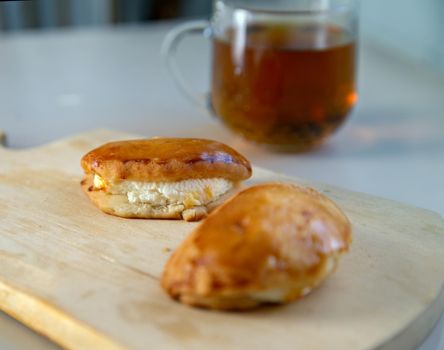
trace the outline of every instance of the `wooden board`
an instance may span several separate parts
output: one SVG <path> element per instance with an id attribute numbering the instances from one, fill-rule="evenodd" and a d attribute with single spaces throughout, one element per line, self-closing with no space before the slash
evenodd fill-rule
<path id="1" fill-rule="evenodd" d="M 212 312 L 188 307 L 170 300 L 159 287 L 158 280 L 164 264 L 171 252 L 196 224 L 178 221 L 130 220 L 105 215 L 93 207 L 81 191 L 79 159 L 88 150 L 108 140 L 128 138 L 132 135 L 106 131 L 95 131 L 34 149 L 21 151 L 0 149 L 0 308 L 25 324 L 67 348 L 78 349 L 216 348 L 295 349 L 412 349 L 424 338 L 438 318 L 444 306 L 444 227 L 442 218 L 434 213 L 383 199 L 280 175 L 255 167 L 252 183 L 267 181 L 289 181 L 314 187 L 333 199 L 344 209 L 353 222 L 354 240 L 350 254 L 344 257 L 337 272 L 309 296 L 288 306 L 269 307 L 246 313 Z"/>

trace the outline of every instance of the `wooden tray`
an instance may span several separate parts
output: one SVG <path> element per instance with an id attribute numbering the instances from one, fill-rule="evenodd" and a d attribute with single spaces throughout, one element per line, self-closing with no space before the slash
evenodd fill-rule
<path id="1" fill-rule="evenodd" d="M 79 159 L 88 150 L 106 141 L 134 137 L 117 132 L 95 131 L 34 149 L 19 151 L 0 149 L 0 308 L 20 321 L 66 348 L 79 349 L 215 348 L 264 349 L 412 349 L 424 338 L 438 318 L 444 306 L 444 227 L 442 218 L 437 214 L 391 201 L 324 185 L 287 177 L 257 168 L 250 183 L 269 181 L 287 181 L 312 186 L 333 199 L 344 209 L 353 222 L 354 240 L 350 254 L 344 257 L 337 272 L 309 296 L 288 306 L 263 308 L 253 312 L 239 313 L 213 312 L 188 307 L 170 300 L 160 288 L 158 281 L 164 264 L 171 252 L 196 224 L 179 221 L 129 220 L 105 215 L 92 205 L 82 192 L 79 185 L 81 174 Z"/>

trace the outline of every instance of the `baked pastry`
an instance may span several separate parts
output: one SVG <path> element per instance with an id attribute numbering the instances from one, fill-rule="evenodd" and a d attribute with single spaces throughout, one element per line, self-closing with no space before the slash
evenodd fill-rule
<path id="1" fill-rule="evenodd" d="M 286 303 L 305 295 L 326 278 L 336 268 L 340 255 L 348 249 L 351 242 L 351 225 L 344 213 L 330 200 L 315 190 L 282 183 L 259 184 L 241 191 L 214 211 L 187 237 L 170 258 L 165 267 L 161 281 L 161 285 L 170 296 L 186 304 L 215 309 L 245 309 L 252 308 L 264 303 Z"/>
<path id="2" fill-rule="evenodd" d="M 219 204 L 236 186 L 240 181 L 249 178 L 252 172 L 250 162 L 229 146 L 210 140 L 186 138 L 155 138 L 153 139 L 111 142 L 89 152 L 81 159 L 81 165 L 85 172 L 85 177 L 81 183 L 82 187 L 91 200 L 104 212 L 121 217 L 134 218 L 153 218 L 198 220 L 207 215 L 207 212 Z"/>

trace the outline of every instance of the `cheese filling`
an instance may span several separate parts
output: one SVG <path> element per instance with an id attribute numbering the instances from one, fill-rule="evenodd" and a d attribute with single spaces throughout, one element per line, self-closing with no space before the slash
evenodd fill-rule
<path id="1" fill-rule="evenodd" d="M 205 205 L 216 200 L 229 191 L 233 186 L 233 182 L 226 179 L 220 178 L 191 179 L 174 182 L 152 182 L 132 181 L 126 180 L 114 183 L 107 183 L 98 175 L 95 173 L 93 182 L 95 189 L 106 189 L 108 193 L 124 195 L 126 194 L 129 202 L 134 203 L 148 204 L 154 206 L 162 206 L 182 204 L 187 208 L 198 206 Z"/>

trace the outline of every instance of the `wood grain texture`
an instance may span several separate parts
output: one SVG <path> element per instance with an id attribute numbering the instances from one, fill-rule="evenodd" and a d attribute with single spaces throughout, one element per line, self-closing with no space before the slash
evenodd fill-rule
<path id="1" fill-rule="evenodd" d="M 43 147 L 24 151 L 0 149 L 0 309 L 67 348 L 76 349 L 104 348 L 108 349 L 181 348 L 248 348 L 267 349 L 273 346 L 283 349 L 413 349 L 425 336 L 439 317 L 444 305 L 444 226 L 442 218 L 437 214 L 384 199 L 280 175 L 256 167 L 250 183 L 269 181 L 286 181 L 314 187 L 337 202 L 351 219 L 354 229 L 354 240 L 351 251 L 342 261 L 337 272 L 309 296 L 288 306 L 263 308 L 249 313 L 224 313 L 188 308 L 169 299 L 159 287 L 158 280 L 165 262 L 172 251 L 196 224 L 181 221 L 131 220 L 108 216 L 97 210 L 82 193 L 79 184 L 81 173 L 79 161 L 85 152 L 107 141 L 134 137 L 117 132 L 95 131 L 50 144 Z"/>

